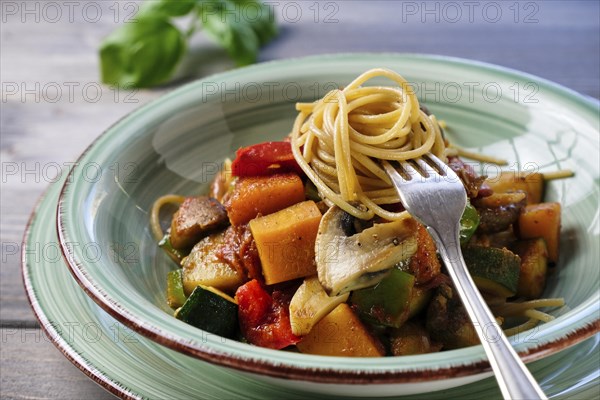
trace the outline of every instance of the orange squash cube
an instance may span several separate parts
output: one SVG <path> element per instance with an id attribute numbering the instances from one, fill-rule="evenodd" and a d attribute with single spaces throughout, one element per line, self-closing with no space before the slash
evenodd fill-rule
<path id="1" fill-rule="evenodd" d="M 259 217 L 250 221 L 249 226 L 256 244 L 261 262 L 263 274 L 266 284 L 273 284 L 298 278 L 316 274 L 315 253 L 315 243 L 318 229 L 321 218 L 321 214 L 314 201 L 304 201 L 269 215 Z"/>
<path id="2" fill-rule="evenodd" d="M 235 185 L 230 197 L 226 200 L 224 205 L 227 211 L 231 225 L 240 225 L 246 223 L 260 214 L 267 215 L 276 212 L 296 203 L 303 201 L 305 198 L 304 186 L 299 176 L 292 173 L 269 176 L 251 177 L 239 178 Z"/>
<path id="3" fill-rule="evenodd" d="M 358 357 L 380 357 L 384 356 L 384 352 L 383 347 L 379 341 L 369 333 L 365 326 L 346 303 L 342 303 L 316 324 L 311 330 L 297 345 L 298 349 L 303 353 L 331 356 Z"/>
<path id="4" fill-rule="evenodd" d="M 559 203 L 541 203 L 537 204 L 527 205 L 521 213 L 518 220 L 519 236 L 523 239 L 530 239 L 541 238 L 545 240 L 548 252 L 548 260 L 551 262 L 557 262 L 559 257 L 559 246 L 561 219 L 561 207 Z"/>

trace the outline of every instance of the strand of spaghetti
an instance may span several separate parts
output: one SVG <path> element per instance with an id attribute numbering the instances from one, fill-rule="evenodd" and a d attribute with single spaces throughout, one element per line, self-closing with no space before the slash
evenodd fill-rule
<path id="1" fill-rule="evenodd" d="M 304 159 L 301 155 L 299 147 L 295 144 L 298 139 L 302 122 L 302 113 L 295 119 L 294 128 L 291 135 L 292 151 L 295 158 L 300 167 L 317 188 L 318 192 L 325 197 L 324 201 L 328 206 L 337 205 L 342 209 L 357 218 L 366 220 L 371 219 L 375 214 L 369 210 L 364 210 L 351 205 L 342 199 L 340 195 L 332 190 L 329 186 L 324 183 L 321 179 Z"/>
<path id="2" fill-rule="evenodd" d="M 400 214 L 385 210 L 381 205 L 394 203 L 399 200 L 386 173 L 379 164 L 379 160 L 410 160 L 431 152 L 445 161 L 446 147 L 436 117 L 426 115 L 420 108 L 415 92 L 404 78 L 392 71 L 384 69 L 374 69 L 361 74 L 342 90 L 332 90 L 319 100 L 312 103 L 297 103 L 296 108 L 299 112 L 294 124 L 291 136 L 292 150 L 298 164 L 328 203 L 334 204 L 358 218 L 368 219 L 375 215 L 388 219 L 398 219 Z M 388 86 L 362 86 L 372 78 L 387 78 L 395 84 Z"/>
<path id="3" fill-rule="evenodd" d="M 497 305 L 492 305 L 493 310 L 499 314 L 505 316 L 516 316 L 523 315 L 528 310 L 546 307 L 562 307 L 565 303 L 563 298 L 546 298 L 544 299 L 539 299 L 517 303 L 518 302 L 510 302 Z"/>
<path id="4" fill-rule="evenodd" d="M 465 157 L 477 161 L 490 163 L 498 165 L 507 165 L 508 163 L 506 160 L 483 154 L 469 151 L 458 146 L 452 145 L 452 146 L 457 152 L 458 156 Z"/>
<path id="5" fill-rule="evenodd" d="M 525 311 L 524 315 L 531 318 L 535 318 L 543 322 L 549 322 L 556 318 L 551 315 L 538 310 L 532 309 L 528 309 L 530 310 Z"/>
<path id="6" fill-rule="evenodd" d="M 534 328 L 539 322 L 540 321 L 534 318 L 530 318 L 529 320 L 522 324 L 511 328 L 505 329 L 504 332 L 506 336 L 511 336 L 517 334 L 519 334 L 527 330 Z"/>
<path id="7" fill-rule="evenodd" d="M 574 172 L 570 170 L 566 169 L 567 170 L 560 170 L 542 173 L 544 180 L 548 180 L 561 179 L 568 178 L 574 176 Z"/>
<path id="8" fill-rule="evenodd" d="M 158 241 L 162 239 L 164 235 L 164 233 L 160 224 L 160 211 L 163 206 L 167 204 L 175 204 L 179 205 L 183 202 L 185 198 L 183 196 L 172 194 L 162 196 L 154 201 L 151 209 L 150 218 L 150 225 L 153 236 Z"/>
<path id="9" fill-rule="evenodd" d="M 348 122 L 348 117 L 349 111 L 345 96 L 340 92 L 338 92 L 339 112 L 336 118 L 339 120 L 339 129 L 340 133 L 339 138 L 341 142 L 343 157 L 343 163 L 344 173 L 346 176 L 346 180 L 348 197 L 343 199 L 347 201 L 352 201 L 356 199 L 356 172 L 352 164 L 352 155 L 350 149 L 350 142 Z"/>

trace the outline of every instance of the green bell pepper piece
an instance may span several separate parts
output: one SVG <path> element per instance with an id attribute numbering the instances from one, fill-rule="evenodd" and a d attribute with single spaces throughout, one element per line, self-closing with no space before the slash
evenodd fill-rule
<path id="1" fill-rule="evenodd" d="M 399 327 L 409 318 L 410 306 L 415 279 L 413 275 L 395 268 L 386 277 L 375 286 L 354 291 L 351 297 L 351 302 L 356 308 L 361 318 L 368 322 L 386 326 Z"/>
<path id="2" fill-rule="evenodd" d="M 480 220 L 479 215 L 476 209 L 468 201 L 460 221 L 460 241 L 461 245 L 466 244 L 470 240 L 477 228 Z"/>

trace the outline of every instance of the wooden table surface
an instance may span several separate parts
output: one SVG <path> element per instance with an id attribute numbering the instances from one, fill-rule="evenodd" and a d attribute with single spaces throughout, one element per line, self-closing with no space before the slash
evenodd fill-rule
<path id="1" fill-rule="evenodd" d="M 100 40 L 126 18 L 132 10 L 132 2 L 94 1 L 56 2 L 50 7 L 43 1 L 3 1 L 0 27 L 1 91 L 1 228 L 2 262 L 0 272 L 1 371 L 0 398 L 108 398 L 113 397 L 72 366 L 41 334 L 26 298 L 20 276 L 20 250 L 23 231 L 34 204 L 57 172 L 64 172 L 90 142 L 112 123 L 133 109 L 173 89 L 178 83 L 157 89 L 132 92 L 117 92 L 99 83 L 97 50 Z M 481 2 L 331 1 L 327 2 L 296 1 L 285 7 L 283 2 L 274 10 L 282 29 L 280 36 L 260 52 L 260 61 L 313 54 L 356 51 L 433 53 L 461 57 L 498 64 L 540 76 L 592 97 L 600 98 L 600 9 L 597 1 L 547 1 L 491 3 Z M 223 53 L 202 38 L 194 41 L 201 61 L 195 64 L 198 77 L 230 66 Z"/>

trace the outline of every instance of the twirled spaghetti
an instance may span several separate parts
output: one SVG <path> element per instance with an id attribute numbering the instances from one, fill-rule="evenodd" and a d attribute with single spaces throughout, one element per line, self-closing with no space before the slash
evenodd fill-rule
<path id="1" fill-rule="evenodd" d="M 399 202 L 399 198 L 383 168 L 379 165 L 378 160 L 393 160 L 402 161 L 417 158 L 429 152 L 446 161 L 446 148 L 437 119 L 420 109 L 418 99 L 407 81 L 400 75 L 390 70 L 378 68 L 363 73 L 343 89 L 333 90 L 321 99 L 313 103 L 298 103 L 296 107 L 299 113 L 295 121 L 291 135 L 293 152 L 297 162 L 328 203 L 336 205 L 357 218 L 370 219 L 375 215 L 391 220 L 399 218 L 402 214 L 389 211 L 380 206 Z M 375 77 L 386 77 L 398 86 L 361 86 Z"/>

